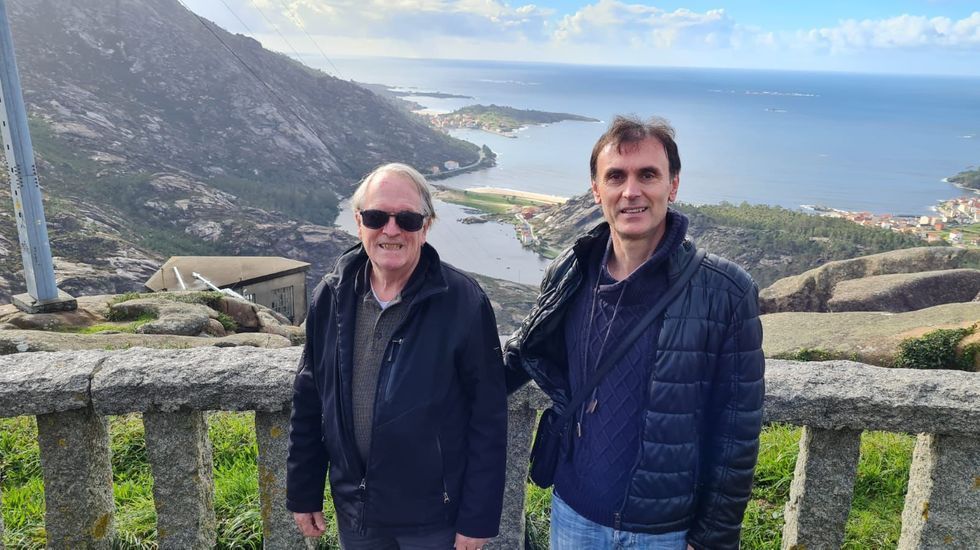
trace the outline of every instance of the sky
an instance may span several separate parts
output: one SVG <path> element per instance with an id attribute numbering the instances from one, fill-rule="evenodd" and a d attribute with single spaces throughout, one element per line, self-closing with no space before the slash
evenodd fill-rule
<path id="1" fill-rule="evenodd" d="M 628 0 L 538 0 L 534 3 L 493 0 L 181 0 L 185 6 L 232 32 L 250 35 L 268 48 L 308 60 L 361 56 L 498 60 L 604 65 L 669 66 L 980 76 L 980 3 L 976 0 L 898 0 L 892 1 L 832 0 L 748 0 L 721 2 L 706 0 L 639 2 Z"/>

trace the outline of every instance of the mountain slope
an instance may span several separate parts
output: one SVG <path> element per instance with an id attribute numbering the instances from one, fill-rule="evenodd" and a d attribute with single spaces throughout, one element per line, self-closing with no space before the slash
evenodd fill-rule
<path id="1" fill-rule="evenodd" d="M 203 22 L 174 0 L 8 0 L 7 4 L 40 176 L 59 286 L 73 293 L 116 292 L 138 289 L 165 257 L 174 254 L 226 254 L 283 255 L 312 262 L 311 279 L 318 279 L 354 239 L 332 226 L 339 198 L 348 195 L 359 178 L 381 162 L 400 161 L 424 168 L 453 160 L 465 165 L 479 159 L 478 147 L 434 131 L 417 118 L 360 86 L 321 73 L 261 47 L 256 41 Z M 0 226 L 0 300 L 24 290 L 16 229 L 10 223 Z M 0 216 L 12 220 L 9 193 L 0 192 Z"/>

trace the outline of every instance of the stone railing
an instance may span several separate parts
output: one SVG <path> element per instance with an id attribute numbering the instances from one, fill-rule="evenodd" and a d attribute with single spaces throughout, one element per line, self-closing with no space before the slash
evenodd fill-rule
<path id="1" fill-rule="evenodd" d="M 142 412 L 153 485 L 160 548 L 211 548 L 216 540 L 211 453 L 204 411 L 255 411 L 261 510 L 265 548 L 298 548 L 308 544 L 299 535 L 284 504 L 286 448 L 291 385 L 300 349 L 203 348 L 183 350 L 90 351 L 22 354 L 0 357 L 0 417 L 36 415 L 46 504 L 45 527 L 50 548 L 110 548 L 114 530 L 114 508 L 106 415 Z M 804 426 L 783 534 L 783 548 L 839 548 L 842 542 L 858 460 L 860 433 L 865 430 L 921 433 L 914 453 L 899 548 L 968 548 L 980 540 L 980 377 L 972 373 L 885 369 L 848 362 L 815 363 L 767 362 L 766 421 Z M 491 546 L 515 550 L 523 547 L 526 464 L 537 411 L 548 403 L 538 390 L 526 387 L 510 399 L 508 472 L 501 535 Z"/>

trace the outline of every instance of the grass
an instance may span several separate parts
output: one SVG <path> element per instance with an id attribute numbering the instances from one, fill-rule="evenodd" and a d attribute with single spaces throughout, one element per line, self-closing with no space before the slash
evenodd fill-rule
<path id="1" fill-rule="evenodd" d="M 894 548 L 897 544 L 914 437 L 906 435 L 870 431 L 862 436 L 861 455 L 850 516 L 846 526 L 845 550 Z M 218 548 L 262 548 L 262 541 L 253 414 L 217 412 L 209 415 L 209 433 L 212 441 L 215 485 L 214 504 L 218 527 Z M 43 522 L 44 497 L 34 417 L 0 419 L 0 466 L 5 530 L 3 541 L 7 548 L 26 549 L 44 548 L 45 538 Z M 152 494 L 152 477 L 147 459 L 141 416 L 134 414 L 109 418 L 116 513 L 116 548 L 156 548 L 155 513 Z M 800 428 L 775 424 L 764 429 L 754 487 L 743 524 L 743 549 L 776 549 L 780 547 L 783 516 L 798 451 Z M 531 486 L 528 491 L 526 509 L 528 535 L 537 548 L 547 548 L 551 492 Z M 336 526 L 328 507 L 329 530 L 317 547 L 328 549 L 338 549 Z"/>
<path id="2" fill-rule="evenodd" d="M 846 526 L 844 548 L 850 550 L 876 550 L 896 547 L 901 529 L 901 516 L 915 438 L 909 435 L 880 432 L 867 432 L 862 435 L 861 452 L 850 515 Z M 780 549 L 785 505 L 788 499 L 797 456 L 801 429 L 777 424 L 765 428 L 762 433 L 759 456 L 751 499 L 748 504 L 743 523 L 741 549 L 775 550 Z M 530 486 L 527 499 L 527 527 L 535 549 L 548 548 L 548 517 L 550 513 L 550 491 Z"/>
<path id="3" fill-rule="evenodd" d="M 134 334 L 140 326 L 157 319 L 156 315 L 149 313 L 143 313 L 134 320 L 127 322 L 114 322 L 100 323 L 83 327 L 73 327 L 64 331 L 74 333 L 92 335 L 90 334 L 113 333 L 123 333 Z"/>
<path id="4" fill-rule="evenodd" d="M 548 203 L 528 198 L 511 195 L 506 195 L 491 193 L 482 193 L 465 190 L 460 190 L 449 188 L 442 188 L 437 195 L 440 200 L 468 207 L 495 214 L 503 214 L 524 206 L 540 206 Z"/>

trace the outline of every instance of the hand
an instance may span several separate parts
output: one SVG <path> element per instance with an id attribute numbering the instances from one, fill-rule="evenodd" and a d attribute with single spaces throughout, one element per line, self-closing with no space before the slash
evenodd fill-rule
<path id="1" fill-rule="evenodd" d="M 326 531 L 326 524 L 322 511 L 318 511 L 311 513 L 293 513 L 295 522 L 304 537 L 319 537 Z"/>
<path id="2" fill-rule="evenodd" d="M 455 539 L 454 548 L 457 550 L 482 550 L 489 539 L 485 538 L 471 538 L 461 534 L 457 533 Z"/>
<path id="3" fill-rule="evenodd" d="M 695 550 L 689 543 L 687 546 L 687 550 Z"/>

